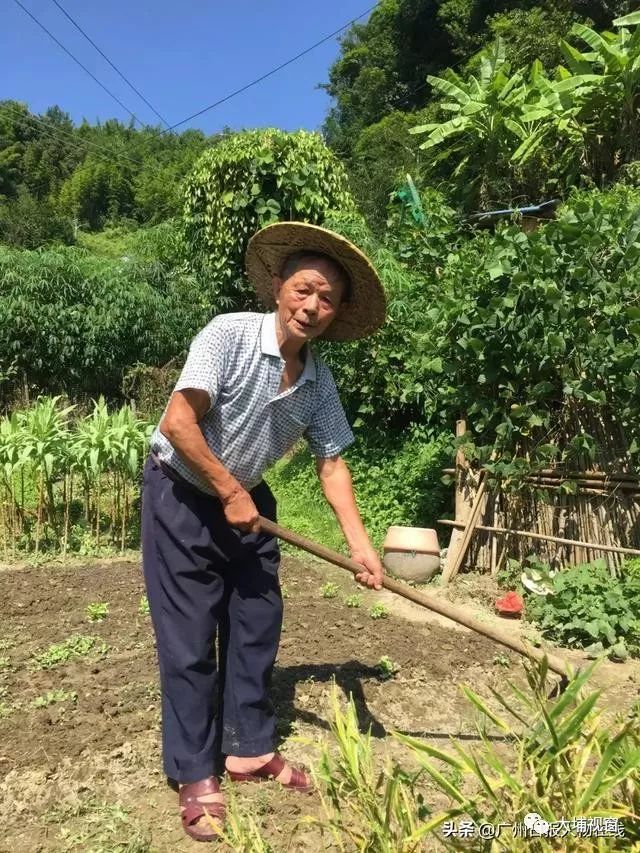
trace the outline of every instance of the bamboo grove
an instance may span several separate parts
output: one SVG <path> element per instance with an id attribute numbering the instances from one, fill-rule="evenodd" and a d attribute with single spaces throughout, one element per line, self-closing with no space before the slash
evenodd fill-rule
<path id="1" fill-rule="evenodd" d="M 129 543 L 132 525 L 138 525 L 138 481 L 152 425 L 138 418 L 128 404 L 110 413 L 103 397 L 93 403 L 93 410 L 78 418 L 75 405 L 64 406 L 60 397 L 41 397 L 27 410 L 15 411 L 0 421 L 0 533 L 4 558 L 15 557 L 17 552 L 32 552 L 36 557 L 44 551 L 65 553 L 89 542 L 96 550 L 104 546 L 116 547 L 123 551 Z"/>

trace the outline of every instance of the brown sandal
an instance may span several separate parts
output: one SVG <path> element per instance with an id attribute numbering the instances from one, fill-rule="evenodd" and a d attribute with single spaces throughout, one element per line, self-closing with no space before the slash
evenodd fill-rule
<path id="1" fill-rule="evenodd" d="M 179 803 L 181 810 L 182 825 L 186 833 L 195 840 L 202 841 L 212 841 L 220 837 L 225 818 L 226 810 L 224 804 L 220 802 L 202 802 L 199 798 L 204 795 L 220 792 L 220 786 L 215 776 L 200 781 L 183 785 L 179 791 Z M 219 825 L 219 830 L 214 829 L 213 822 Z M 199 820 L 204 817 L 209 819 Z"/>
<path id="2" fill-rule="evenodd" d="M 278 781 L 276 778 L 282 771 L 286 767 L 286 762 L 277 752 L 272 759 L 257 770 L 250 773 L 244 773 L 227 770 L 227 773 L 230 779 L 235 782 L 262 782 L 274 780 Z M 309 793 L 313 791 L 313 786 L 309 778 L 304 771 L 294 767 L 291 767 L 292 773 L 290 781 L 286 783 L 280 782 L 283 786 L 302 793 Z"/>

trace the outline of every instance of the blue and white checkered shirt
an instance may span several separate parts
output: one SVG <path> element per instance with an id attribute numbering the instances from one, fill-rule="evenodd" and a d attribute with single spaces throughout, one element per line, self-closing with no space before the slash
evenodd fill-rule
<path id="1" fill-rule="evenodd" d="M 308 346 L 303 373 L 292 387 L 278 394 L 284 363 L 276 338 L 276 315 L 245 312 L 217 316 L 193 339 L 186 362 L 174 390 L 193 388 L 208 392 L 212 405 L 199 424 L 206 442 L 212 452 L 248 491 L 259 483 L 265 470 L 281 457 L 304 435 L 314 456 L 323 457 L 338 455 L 354 441 L 329 368 Z M 206 493 L 214 494 L 213 489 L 186 465 L 166 437 L 156 427 L 151 440 L 152 451 L 182 477 Z"/>

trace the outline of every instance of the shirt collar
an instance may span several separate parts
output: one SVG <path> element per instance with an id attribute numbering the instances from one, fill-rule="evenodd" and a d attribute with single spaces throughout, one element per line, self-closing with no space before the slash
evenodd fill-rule
<path id="1" fill-rule="evenodd" d="M 264 316 L 261 329 L 261 347 L 262 353 L 282 359 L 282 357 L 277 340 L 276 329 L 276 313 L 272 312 Z M 300 378 L 300 383 L 307 381 L 316 381 L 316 367 L 312 351 L 310 346 L 307 343 L 303 349 L 306 353 L 304 368 Z"/>

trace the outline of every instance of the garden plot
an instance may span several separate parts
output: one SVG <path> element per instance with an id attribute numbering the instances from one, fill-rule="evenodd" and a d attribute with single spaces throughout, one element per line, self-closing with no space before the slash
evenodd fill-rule
<path id="1" fill-rule="evenodd" d="M 129 851 L 188 851 L 194 846 L 180 828 L 176 794 L 168 787 L 161 771 L 159 740 L 159 699 L 152 628 L 142 600 L 144 590 L 139 562 L 118 562 L 55 566 L 0 571 L 0 816 L 4 829 L 0 851 Z M 284 630 L 274 678 L 274 697 L 278 713 L 281 751 L 295 761 L 314 761 L 316 744 L 328 735 L 333 677 L 342 695 L 353 694 L 361 727 L 371 727 L 376 759 L 402 751 L 389 735 L 391 729 L 419 737 L 446 749 L 448 734 L 475 737 L 474 714 L 457 686 L 464 682 L 483 695 L 504 682 L 506 670 L 517 678 L 521 672 L 516 658 L 478 635 L 457 632 L 440 624 L 405 618 L 394 613 L 394 602 L 384 594 L 385 614 L 382 594 L 359 590 L 344 572 L 316 562 L 303 562 L 286 555 L 281 571 L 286 594 Z M 239 804 L 249 810 L 275 851 L 322 849 L 314 827 L 302 827 L 290 841 L 296 823 L 302 816 L 322 814 L 316 796 L 302 798 L 269 784 L 237 788 Z M 631 704 L 638 687 L 629 679 L 622 699 Z M 445 805 L 434 795 L 433 806 Z"/>

